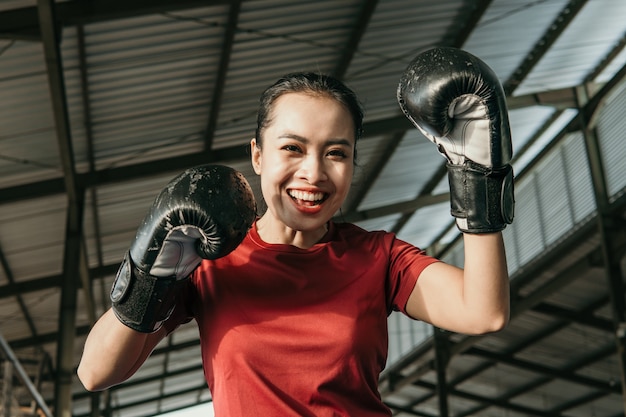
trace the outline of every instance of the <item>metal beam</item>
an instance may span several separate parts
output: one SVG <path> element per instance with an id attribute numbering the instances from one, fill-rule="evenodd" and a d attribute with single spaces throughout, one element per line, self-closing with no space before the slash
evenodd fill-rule
<path id="1" fill-rule="evenodd" d="M 14 278 L 13 272 L 5 255 L 2 246 L 0 246 L 0 265 L 8 282 L 7 287 L 10 289 L 18 304 L 21 312 L 33 338 L 38 338 L 38 333 L 34 322 L 25 303 L 23 295 L 17 288 L 16 282 Z"/>
<path id="2" fill-rule="evenodd" d="M 507 107 L 509 111 L 532 106 L 541 106 L 552 107 L 558 110 L 577 108 L 578 103 L 577 100 L 575 87 L 568 87 L 546 91 L 519 96 L 507 96 Z M 588 88 L 596 90 L 601 88 L 604 84 L 594 83 L 589 83 Z"/>
<path id="3" fill-rule="evenodd" d="M 117 182 L 129 181 L 156 175 L 161 175 L 165 172 L 170 171 L 174 172 L 196 165 L 213 162 L 230 163 L 238 163 L 249 159 L 249 153 L 248 144 L 241 144 L 205 152 L 196 152 L 192 154 L 167 158 L 125 166 L 105 169 L 98 171 L 76 174 L 76 181 L 82 188 L 90 188 Z M 65 192 L 65 183 L 63 178 L 54 178 L 0 189 L 0 204 L 8 203 L 60 194 Z M 573 95 L 576 89 L 570 87 L 548 92 L 508 98 L 508 106 L 509 110 L 526 107 L 532 105 L 543 105 L 559 108 L 575 106 Z M 399 134 L 415 128 L 403 114 L 389 118 L 364 123 L 364 130 L 361 141 L 386 135 Z M 601 93 L 604 95 L 610 92 L 603 88 Z M 614 87 L 615 83 L 610 84 Z"/>
<path id="4" fill-rule="evenodd" d="M 604 58 L 585 79 L 585 84 L 587 84 L 594 81 L 598 75 L 600 75 L 604 70 L 626 47 L 626 34 L 624 34 L 611 50 Z"/>
<path id="5" fill-rule="evenodd" d="M 612 78 L 612 79 L 603 85 L 596 93 L 589 97 L 582 110 L 582 115 L 580 115 L 583 119 L 580 123 L 590 129 L 594 128 L 601 109 L 610 95 L 611 92 L 626 80 L 626 63 Z M 587 94 L 587 90 L 581 87 L 577 89 L 577 93 L 582 93 Z M 580 94 L 577 94 L 577 99 L 580 99 Z"/>
<path id="6" fill-rule="evenodd" d="M 348 41 L 344 47 L 331 74 L 340 79 L 344 78 L 347 70 L 355 54 L 357 53 L 360 42 L 365 32 L 378 3 L 378 0 L 363 0 L 360 11 L 355 20 L 355 24 Z"/>
<path id="7" fill-rule="evenodd" d="M 422 207 L 443 202 L 448 201 L 449 197 L 448 192 L 436 195 L 427 195 L 419 196 L 411 201 L 396 203 L 381 207 L 347 213 L 338 217 L 345 221 L 352 222 L 361 221 L 374 218 L 383 217 L 387 215 L 399 213 L 411 213 Z"/>
<path id="8" fill-rule="evenodd" d="M 536 42 L 534 46 L 508 80 L 502 83 L 507 96 L 510 96 L 526 77 L 573 20 L 588 0 L 571 0 L 561 11 L 549 26 L 545 34 Z"/>
<path id="9" fill-rule="evenodd" d="M 450 395 L 480 403 L 485 403 L 508 410 L 514 411 L 526 415 L 538 417 L 563 417 L 554 413 L 540 410 L 519 404 L 512 403 L 505 400 L 492 398 L 456 389 L 450 389 Z M 424 381 L 418 381 L 415 385 L 426 389 L 435 390 L 436 388 L 434 384 Z"/>
<path id="10" fill-rule="evenodd" d="M 200 7 L 220 6 L 230 4 L 230 0 L 183 0 L 179 1 L 163 0 L 92 0 L 88 1 L 77 1 L 59 2 L 56 6 L 56 26 L 63 27 L 121 19 L 151 14 L 170 12 Z M 27 8 L 16 9 L 0 12 L 0 38 L 11 39 L 42 40 L 42 33 L 39 23 L 39 16 L 37 7 L 25 7 Z"/>
<path id="11" fill-rule="evenodd" d="M 0 300 L 4 298 L 16 296 L 18 294 L 25 294 L 44 290 L 52 288 L 56 288 L 60 287 L 63 280 L 63 274 L 37 278 L 26 281 L 19 281 L 11 285 L 0 286 Z M 114 275 L 119 267 L 119 263 L 118 263 L 108 265 L 89 269 L 88 275 L 98 277 L 109 275 Z"/>
<path id="12" fill-rule="evenodd" d="M 535 344 L 540 342 L 558 332 L 569 325 L 569 321 L 564 320 L 560 320 L 549 324 L 538 331 L 533 332 L 531 336 L 517 342 L 500 353 L 506 355 L 515 356 L 518 352 L 522 351 Z M 451 386 L 456 386 L 468 380 L 473 377 L 482 373 L 496 364 L 494 360 L 488 360 L 463 372 L 450 381 Z M 528 384 L 511 392 L 505 394 L 506 398 L 511 398 L 521 393 L 537 387 L 546 381 L 536 381 L 536 383 Z M 585 363 L 592 363 L 605 357 L 609 353 L 603 352 L 595 352 L 593 356 L 585 358 Z M 481 405 L 468 410 L 456 417 L 470 416 L 488 407 L 487 405 Z M 600 307 L 599 302 L 595 301 L 582 310 L 581 314 L 593 312 Z M 425 397 L 422 402 L 433 396 Z M 578 364 L 582 363 L 579 360 Z"/>
<path id="13" fill-rule="evenodd" d="M 604 319 L 585 312 L 574 311 L 566 309 L 562 307 L 545 302 L 542 302 L 532 308 L 533 311 L 546 315 L 558 318 L 570 322 L 576 323 L 602 331 L 609 332 L 614 332 L 613 323 L 609 320 Z M 603 297 L 602 305 L 607 304 L 603 301 L 609 301 Z"/>
<path id="14" fill-rule="evenodd" d="M 156 175 L 163 175 L 170 171 L 177 172 L 195 165 L 218 162 L 228 164 L 249 160 L 249 144 L 241 144 L 207 152 L 197 152 L 181 156 L 167 158 L 125 166 L 105 169 L 89 173 L 76 174 L 76 181 L 83 188 L 90 188 L 117 182 L 124 182 Z M 60 194 L 65 192 L 66 188 L 64 177 L 25 184 L 0 189 L 0 204 L 8 203 Z M 413 127 L 404 115 L 365 124 L 362 140 L 399 131 L 405 131 Z"/>
<path id="15" fill-rule="evenodd" d="M 492 352 L 477 347 L 473 347 L 464 352 L 464 354 L 485 358 L 489 360 L 543 375 L 550 377 L 552 379 L 558 379 L 604 391 L 606 393 L 620 394 L 621 390 L 620 386 L 609 381 L 600 380 L 582 375 L 576 374 L 577 369 L 557 369 L 541 364 L 516 358 L 512 355 Z M 608 348 L 599 348 L 603 358 L 612 352 L 612 346 Z M 596 361 L 597 357 L 594 351 L 591 355 Z"/>
<path id="16" fill-rule="evenodd" d="M 64 258 L 63 263 L 63 278 L 59 316 L 59 337 L 57 343 L 57 365 L 55 387 L 55 413 L 57 417 L 70 417 L 72 412 L 71 407 L 71 392 L 73 372 L 75 325 L 77 298 L 77 282 L 80 271 L 81 245 L 82 241 L 83 193 L 77 185 L 75 171 L 69 119 L 59 44 L 59 39 L 53 0 L 38 0 L 37 5 L 38 17 L 42 38 L 56 133 L 64 176 L 64 183 L 68 201 Z"/>
<path id="17" fill-rule="evenodd" d="M 450 348 L 449 333 L 441 329 L 434 328 L 433 338 L 434 336 L 435 358 L 435 368 L 437 379 L 437 393 L 440 417 L 448 417 L 449 415 L 448 399 L 449 391 L 449 387 L 447 379 L 447 368 L 451 357 L 450 352 Z"/>
<path id="18" fill-rule="evenodd" d="M 376 180 L 378 176 L 394 153 L 404 136 L 404 132 L 396 132 L 387 139 L 379 144 L 376 151 L 372 153 L 376 157 L 367 164 L 367 173 L 359 182 L 357 193 L 349 198 L 344 206 L 346 213 L 356 213 L 359 206 Z M 363 216 L 367 216 L 367 214 L 362 213 Z M 338 216 L 343 219 L 343 216 Z"/>
<path id="19" fill-rule="evenodd" d="M 581 128 L 584 136 L 596 204 L 598 212 L 597 225 L 600 236 L 602 255 L 610 300 L 612 318 L 614 330 L 614 339 L 621 382 L 623 411 L 626 411 L 626 306 L 624 278 L 622 274 L 620 262 L 624 251 L 617 252 L 618 241 L 623 241 L 624 230 L 620 223 L 622 221 L 621 216 L 613 216 L 611 212 L 608 188 L 605 173 L 603 158 L 598 136 L 594 127 L 590 124 L 588 119 L 583 114 L 580 118 Z M 580 102 L 586 102 L 585 91 L 580 90 Z"/>
<path id="20" fill-rule="evenodd" d="M 498 398 L 499 401 L 508 401 L 523 394 L 536 390 L 555 379 L 554 375 L 548 375 L 542 374 L 540 378 L 524 384 L 511 390 Z M 563 371 L 571 373 L 575 373 L 575 370 L 584 367 L 589 366 L 597 361 L 605 358 L 613 353 L 613 346 L 608 346 L 586 355 L 581 358 L 574 363 L 569 364 Z M 483 403 L 482 405 L 470 409 L 463 413 L 458 415 L 457 417 L 463 417 L 470 416 L 485 409 L 493 404 Z M 609 394 L 609 391 L 601 391 L 605 394 Z"/>
<path id="21" fill-rule="evenodd" d="M 480 21 L 492 2 L 492 0 L 475 0 L 468 3 L 472 10 L 471 11 L 458 14 L 458 19 L 448 26 L 450 33 L 443 36 L 444 39 L 452 38 L 450 45 L 460 48 L 462 48 L 470 36 L 477 28 Z"/>
<path id="22" fill-rule="evenodd" d="M 202 383 L 193 387 L 181 390 L 175 391 L 171 391 L 166 394 L 154 396 L 150 398 L 147 398 L 136 401 L 125 403 L 119 405 L 111 406 L 110 409 L 111 412 L 115 411 L 117 412 L 121 411 L 125 409 L 131 408 L 148 403 L 155 403 L 162 400 L 171 398 L 199 391 L 206 391 L 207 389 L 206 383 Z M 72 417 L 90 417 L 90 414 L 77 414 Z M 212 401 L 210 400 L 205 402 L 208 403 Z M 198 404 L 193 404 L 194 406 L 201 403 L 196 403 Z M 115 414 L 120 415 L 120 412 Z"/>
<path id="23" fill-rule="evenodd" d="M 12 350 L 2 335 L 0 333 L 0 349 L 6 358 L 8 363 L 11 363 L 17 374 L 19 379 L 25 386 L 27 390 L 33 398 L 42 412 L 47 417 L 52 417 L 52 414 L 49 409 L 43 398 L 34 385 Z"/>
<path id="24" fill-rule="evenodd" d="M 222 44 L 219 66 L 213 90 L 213 95 L 211 101 L 211 107 L 204 136 L 204 151 L 209 152 L 212 148 L 213 140 L 217 129 L 219 113 L 222 107 L 222 98 L 227 76 L 232 51 L 238 24 L 241 5 L 241 0 L 231 1 L 227 25 L 224 34 L 224 39 Z"/>
<path id="25" fill-rule="evenodd" d="M 37 339 L 31 337 L 13 340 L 12 339 L 9 343 L 13 350 L 17 350 L 25 348 L 31 348 L 39 345 L 43 343 L 48 343 L 52 344 L 57 342 L 59 335 L 58 331 L 53 331 L 46 333 L 41 333 Z M 76 330 L 76 335 L 79 336 L 87 335 L 91 327 L 90 325 L 86 325 L 82 326 L 78 326 Z"/>
<path id="26" fill-rule="evenodd" d="M 90 173 L 95 170 L 93 126 L 91 114 L 92 114 L 87 65 L 87 54 L 85 42 L 85 33 L 83 25 L 78 25 L 76 29 L 77 37 L 81 92 L 83 116 L 85 132 L 87 159 Z M 80 270 L 81 285 L 85 296 L 85 301 L 88 318 L 91 323 L 95 323 L 96 319 L 96 309 L 91 282 L 91 275 L 89 269 L 89 263 L 87 257 L 87 246 L 83 235 L 81 241 Z M 94 229 L 94 243 L 98 264 L 102 265 L 102 257 L 100 221 L 97 189 L 93 188 L 90 191 L 91 211 L 93 219 Z M 104 304 L 102 308 L 107 308 Z"/>

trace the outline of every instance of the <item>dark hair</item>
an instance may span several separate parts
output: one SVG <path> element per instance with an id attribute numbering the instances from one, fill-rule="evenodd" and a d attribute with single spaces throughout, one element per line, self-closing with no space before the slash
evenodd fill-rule
<path id="1" fill-rule="evenodd" d="M 346 106 L 352 117 L 354 123 L 355 139 L 355 143 L 361 137 L 363 122 L 363 109 L 355 93 L 341 81 L 334 77 L 322 74 L 307 72 L 299 72 L 285 75 L 279 79 L 262 93 L 260 100 L 260 104 L 257 116 L 257 126 L 255 134 L 258 145 L 262 147 L 262 140 L 261 136 L 263 131 L 271 122 L 270 115 L 274 101 L 283 94 L 295 92 L 302 92 L 322 95 L 334 99 Z"/>

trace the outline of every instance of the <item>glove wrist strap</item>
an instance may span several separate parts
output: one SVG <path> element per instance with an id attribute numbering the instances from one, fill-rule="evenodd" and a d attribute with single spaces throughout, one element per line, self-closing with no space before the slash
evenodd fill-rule
<path id="1" fill-rule="evenodd" d="M 513 222 L 514 210 L 513 170 L 510 165 L 495 169 L 489 169 L 468 160 L 462 165 L 447 164 L 450 189 L 451 214 L 456 218 L 457 227 L 464 233 L 490 233 L 503 230 L 507 225 Z"/>
<path id="2" fill-rule="evenodd" d="M 156 277 L 146 273 L 137 268 L 133 262 L 128 252 L 119 269 L 114 283 L 112 287 L 110 296 L 112 303 L 112 308 L 117 318 L 126 326 L 143 333 L 151 333 L 158 330 L 171 314 L 175 304 L 177 281 L 175 277 Z"/>

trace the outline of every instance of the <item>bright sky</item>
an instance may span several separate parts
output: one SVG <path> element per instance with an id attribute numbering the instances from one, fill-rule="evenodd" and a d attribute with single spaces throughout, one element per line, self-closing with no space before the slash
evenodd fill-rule
<path id="1" fill-rule="evenodd" d="M 185 409 L 165 414 L 159 415 L 159 417 L 214 417 L 212 403 L 205 403 L 194 407 L 190 407 Z"/>

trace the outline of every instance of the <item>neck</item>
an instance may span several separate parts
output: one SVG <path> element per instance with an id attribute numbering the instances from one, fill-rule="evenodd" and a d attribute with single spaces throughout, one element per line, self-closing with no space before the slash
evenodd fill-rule
<path id="1" fill-rule="evenodd" d="M 303 249 L 308 249 L 320 241 L 324 237 L 328 230 L 328 224 L 324 224 L 323 226 L 313 230 L 302 230 L 292 229 L 284 224 L 271 219 L 266 212 L 256 223 L 257 232 L 263 241 L 272 244 L 285 244 L 294 246 Z"/>

